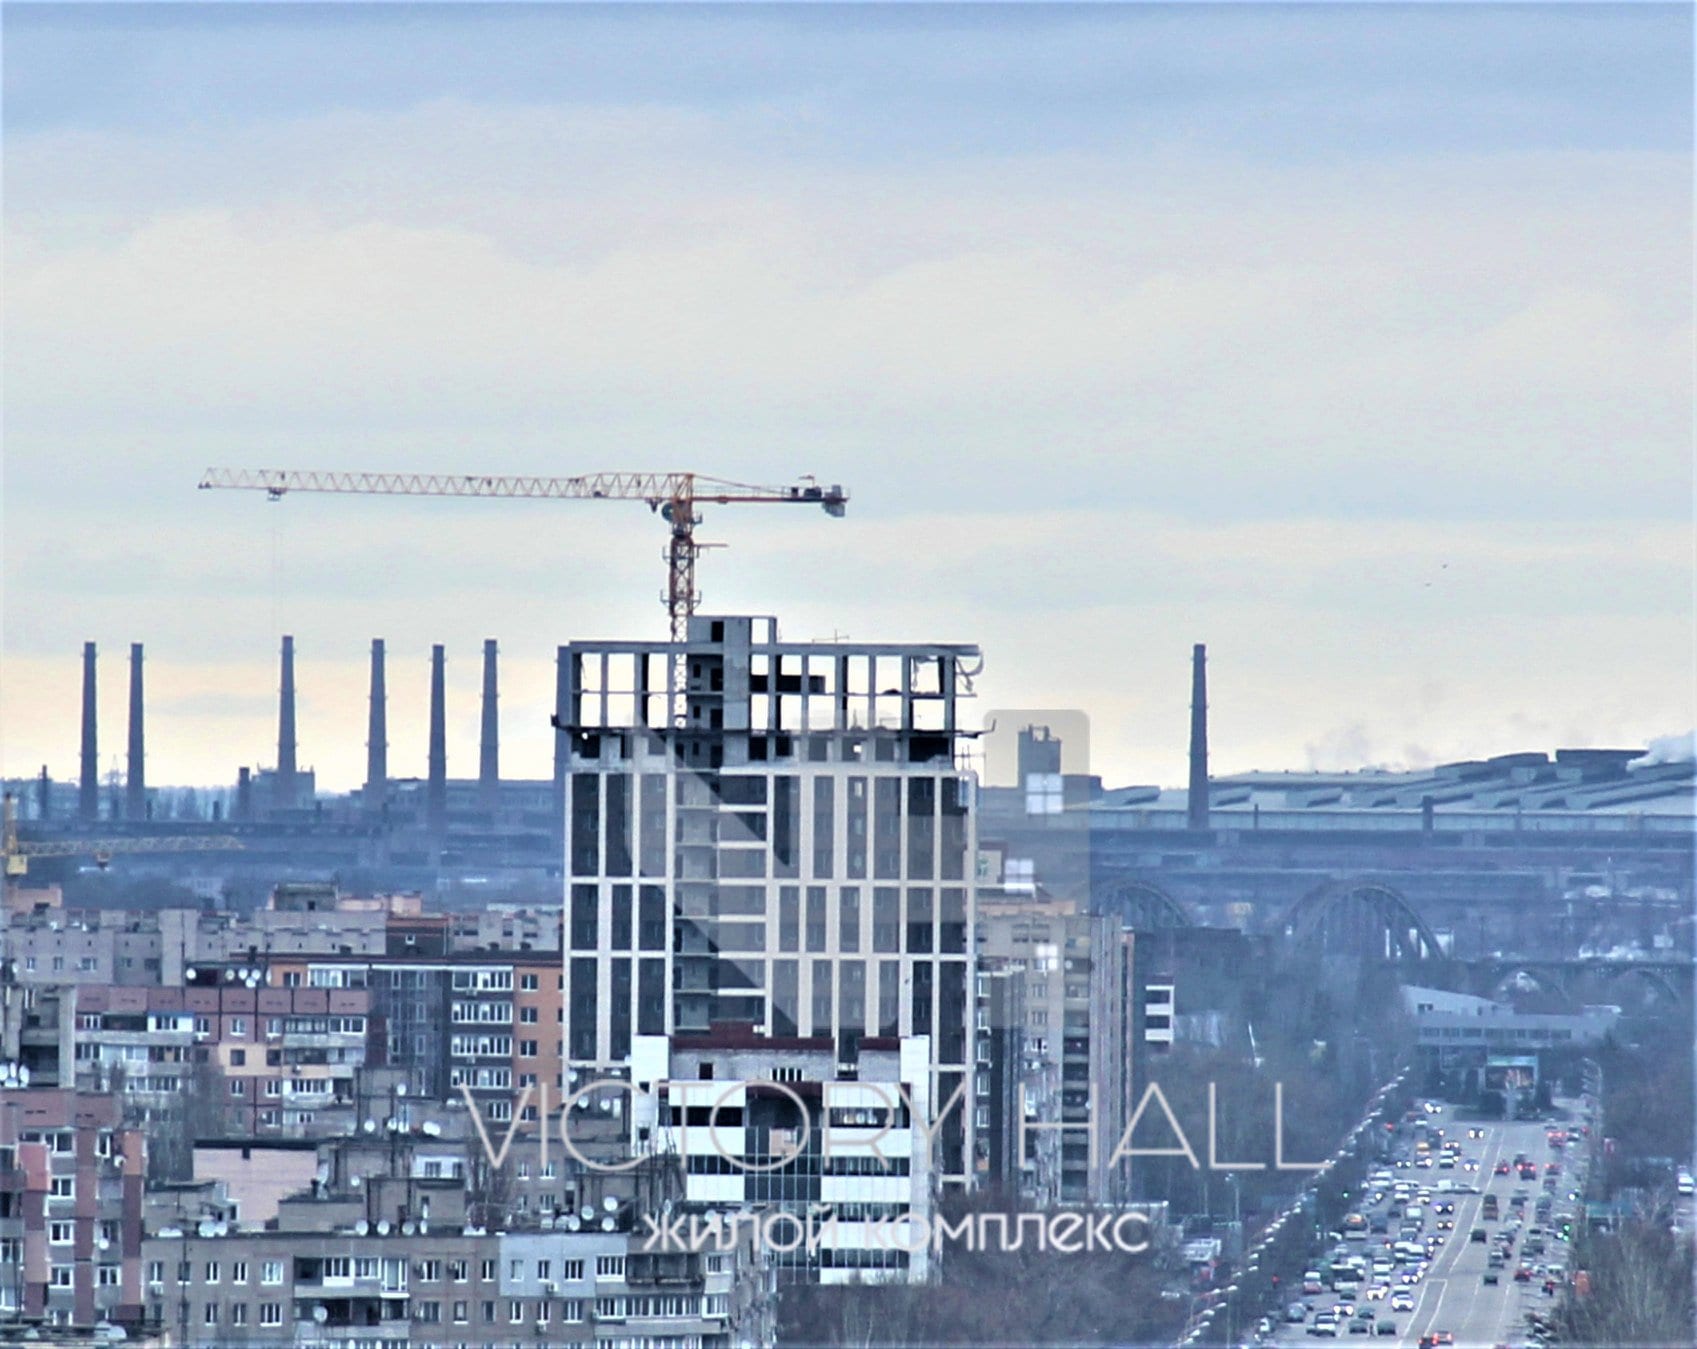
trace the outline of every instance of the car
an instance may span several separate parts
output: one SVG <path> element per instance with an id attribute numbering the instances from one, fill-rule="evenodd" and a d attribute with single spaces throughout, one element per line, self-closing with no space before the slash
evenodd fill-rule
<path id="1" fill-rule="evenodd" d="M 1485 1136 L 1485 1129 L 1476 1126 L 1468 1128 L 1468 1137 L 1471 1139 L 1483 1139 Z"/>
<path id="2" fill-rule="evenodd" d="M 1481 1227 L 1473 1227 L 1470 1232 L 1470 1242 L 1484 1244 L 1488 1239 L 1488 1234 L 1485 1228 Z"/>
<path id="3" fill-rule="evenodd" d="M 1381 1337 L 1394 1336 L 1398 1333 L 1398 1327 L 1394 1321 L 1384 1320 L 1376 1323 L 1376 1334 Z"/>
<path id="4" fill-rule="evenodd" d="M 1304 1302 L 1291 1302 L 1286 1310 L 1285 1320 L 1290 1323 L 1300 1323 L 1306 1320 L 1308 1308 Z"/>
<path id="5" fill-rule="evenodd" d="M 1527 1266 L 1523 1265 L 1516 1269 L 1513 1275 L 1514 1281 L 1518 1283 L 1530 1282 L 1532 1278 L 1532 1272 Z"/>
<path id="6" fill-rule="evenodd" d="M 1388 1294 L 1388 1285 L 1381 1282 L 1369 1286 L 1366 1291 L 1367 1299 L 1374 1301 L 1381 1300 Z M 1387 1277 L 1390 1271 L 1386 1270 Z"/>
<path id="7" fill-rule="evenodd" d="M 1483 1275 L 1482 1280 L 1485 1285 L 1497 1285 L 1500 1281 L 1500 1275 L 1498 1271 L 1494 1269 L 1487 1269 Z"/>
<path id="8" fill-rule="evenodd" d="M 1353 1335 L 1359 1334 L 1363 1335 L 1370 1334 L 1373 1328 L 1373 1322 L 1359 1319 L 1353 1319 L 1348 1322 L 1347 1333 Z"/>
<path id="9" fill-rule="evenodd" d="M 1500 1176 L 1506 1176 L 1510 1174 L 1511 1168 L 1508 1162 L 1504 1161 L 1498 1163 L 1494 1169 L 1494 1174 Z"/>
<path id="10" fill-rule="evenodd" d="M 1436 1226 L 1439 1231 L 1449 1231 L 1454 1229 L 1454 1220 L 1450 1218 L 1444 1218 L 1439 1220 Z"/>
<path id="11" fill-rule="evenodd" d="M 1405 1289 L 1400 1289 L 1392 1294 L 1390 1301 L 1391 1311 L 1402 1312 L 1412 1311 L 1414 1306 L 1414 1298 L 1412 1293 Z"/>

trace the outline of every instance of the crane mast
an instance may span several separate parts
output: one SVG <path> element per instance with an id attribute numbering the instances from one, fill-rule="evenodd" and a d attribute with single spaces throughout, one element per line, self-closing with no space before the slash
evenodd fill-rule
<path id="1" fill-rule="evenodd" d="M 667 584 L 661 598 L 668 611 L 672 641 L 682 642 L 687 635 L 687 622 L 701 599 L 695 583 L 695 564 L 703 546 L 694 538 L 698 504 L 800 504 L 821 506 L 829 516 L 842 517 L 849 495 L 839 484 L 824 488 L 808 477 L 791 486 L 764 486 L 739 483 L 688 472 L 654 473 L 612 472 L 566 477 L 553 477 L 209 468 L 199 482 L 199 488 L 261 490 L 274 502 L 291 492 L 572 500 L 641 500 L 669 524 L 670 538 L 666 552 Z"/>

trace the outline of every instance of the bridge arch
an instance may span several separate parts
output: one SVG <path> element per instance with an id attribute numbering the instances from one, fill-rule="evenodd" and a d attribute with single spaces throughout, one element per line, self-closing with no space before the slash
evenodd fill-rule
<path id="1" fill-rule="evenodd" d="M 1349 954 L 1375 959 L 1438 959 L 1443 956 L 1434 933 L 1402 893 L 1381 882 L 1357 879 L 1329 880 L 1294 903 L 1284 916 L 1281 931 L 1296 945 L 1315 949 L 1328 954 Z"/>
<path id="2" fill-rule="evenodd" d="M 1612 986 L 1617 989 L 1631 979 L 1639 982 L 1639 1010 L 1644 1010 L 1646 1004 L 1659 1004 L 1666 1007 L 1678 1007 L 1684 1000 L 1680 991 L 1661 969 L 1629 961 L 1590 964 L 1586 966 L 1581 976 L 1607 988 Z"/>
<path id="3" fill-rule="evenodd" d="M 1542 991 L 1560 997 L 1569 1007 L 1577 1009 L 1579 1003 L 1568 985 L 1548 968 L 1534 963 L 1505 963 L 1493 968 L 1488 996 L 1495 1001 L 1507 1001 L 1507 996 L 1522 980 L 1529 981 Z"/>
<path id="4" fill-rule="evenodd" d="M 1138 879 L 1113 881 L 1102 888 L 1092 905 L 1096 913 L 1119 917 L 1124 927 L 1137 930 L 1192 927 L 1197 924 L 1188 906 L 1165 890 L 1151 882 Z"/>

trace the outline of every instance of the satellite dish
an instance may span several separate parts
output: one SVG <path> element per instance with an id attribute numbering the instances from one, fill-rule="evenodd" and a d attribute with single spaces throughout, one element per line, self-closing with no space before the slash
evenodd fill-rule
<path id="1" fill-rule="evenodd" d="M 366 1119 L 363 1124 L 363 1131 L 368 1134 L 374 1133 L 376 1129 L 376 1125 L 375 1121 L 371 1119 Z"/>
<path id="2" fill-rule="evenodd" d="M 229 1232 L 229 1227 L 227 1222 L 221 1219 L 217 1222 L 215 1230 L 215 1235 L 219 1237 L 227 1236 Z"/>
<path id="3" fill-rule="evenodd" d="M 584 1205 L 581 1211 L 582 1218 L 587 1221 L 592 1219 L 596 1216 L 594 1207 L 590 1205 Z"/>
<path id="4" fill-rule="evenodd" d="M 202 1219 L 197 1226 L 197 1231 L 198 1235 L 204 1238 L 209 1238 L 215 1235 L 215 1224 L 209 1219 Z"/>
<path id="5" fill-rule="evenodd" d="M 190 981 L 196 980 L 198 973 L 196 967 L 190 967 L 185 970 L 185 978 Z"/>
<path id="6" fill-rule="evenodd" d="M 104 1251 L 110 1249 L 111 1242 L 105 1238 L 99 1238 L 97 1245 L 99 1250 Z"/>
<path id="7" fill-rule="evenodd" d="M 617 1211 L 619 1207 L 619 1202 L 614 1196 L 605 1196 L 602 1202 L 603 1210 L 608 1213 L 613 1213 Z"/>
<path id="8" fill-rule="evenodd" d="M 321 1303 L 314 1306 L 312 1315 L 315 1322 L 321 1325 L 327 1322 L 329 1315 L 327 1308 Z"/>
<path id="9" fill-rule="evenodd" d="M 349 1179 L 350 1187 L 357 1188 L 362 1185 L 363 1181 L 362 1177 L 355 1175 Z"/>
<path id="10" fill-rule="evenodd" d="M 408 1089 L 406 1083 L 398 1083 L 396 1087 L 396 1095 L 403 1098 L 408 1095 Z"/>
<path id="11" fill-rule="evenodd" d="M 555 1221 L 553 1217 L 545 1215 L 540 1220 L 540 1225 L 541 1229 L 546 1231 L 554 1229 Z"/>
<path id="12" fill-rule="evenodd" d="M 409 1237 L 415 1235 L 416 1231 L 415 1225 L 411 1220 L 402 1222 L 401 1229 L 402 1235 Z"/>
<path id="13" fill-rule="evenodd" d="M 615 1218 L 611 1216 L 602 1218 L 601 1225 L 602 1230 L 606 1232 L 613 1232 L 616 1228 L 616 1222 Z"/>
<path id="14" fill-rule="evenodd" d="M 386 1220 L 380 1220 L 377 1225 L 377 1233 L 381 1236 L 388 1236 L 391 1231 L 391 1224 Z"/>
<path id="15" fill-rule="evenodd" d="M 355 1223 L 355 1230 L 356 1234 L 363 1237 L 369 1234 L 370 1230 L 370 1224 L 366 1219 L 361 1219 Z"/>
<path id="16" fill-rule="evenodd" d="M 417 1230 L 420 1235 L 428 1235 L 429 1225 L 426 1219 L 421 1218 L 417 1224 Z"/>
<path id="17" fill-rule="evenodd" d="M 421 1126 L 421 1130 L 426 1136 L 434 1138 L 441 1136 L 442 1130 L 440 1125 L 432 1121 L 427 1121 Z"/>

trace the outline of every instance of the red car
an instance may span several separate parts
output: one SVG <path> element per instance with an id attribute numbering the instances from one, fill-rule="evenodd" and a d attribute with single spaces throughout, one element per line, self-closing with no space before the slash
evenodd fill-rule
<path id="1" fill-rule="evenodd" d="M 1510 1163 L 1503 1161 L 1497 1164 L 1494 1169 L 1494 1174 L 1500 1176 L 1505 1176 L 1510 1174 Z"/>
<path id="2" fill-rule="evenodd" d="M 1532 1276 L 1529 1268 L 1525 1266 L 1521 1266 L 1516 1269 L 1513 1276 L 1514 1281 L 1518 1283 L 1530 1282 Z"/>
<path id="3" fill-rule="evenodd" d="M 1546 1163 L 1545 1172 L 1545 1176 L 1559 1176 L 1561 1173 L 1561 1168 L 1559 1164 L 1555 1162 Z"/>

